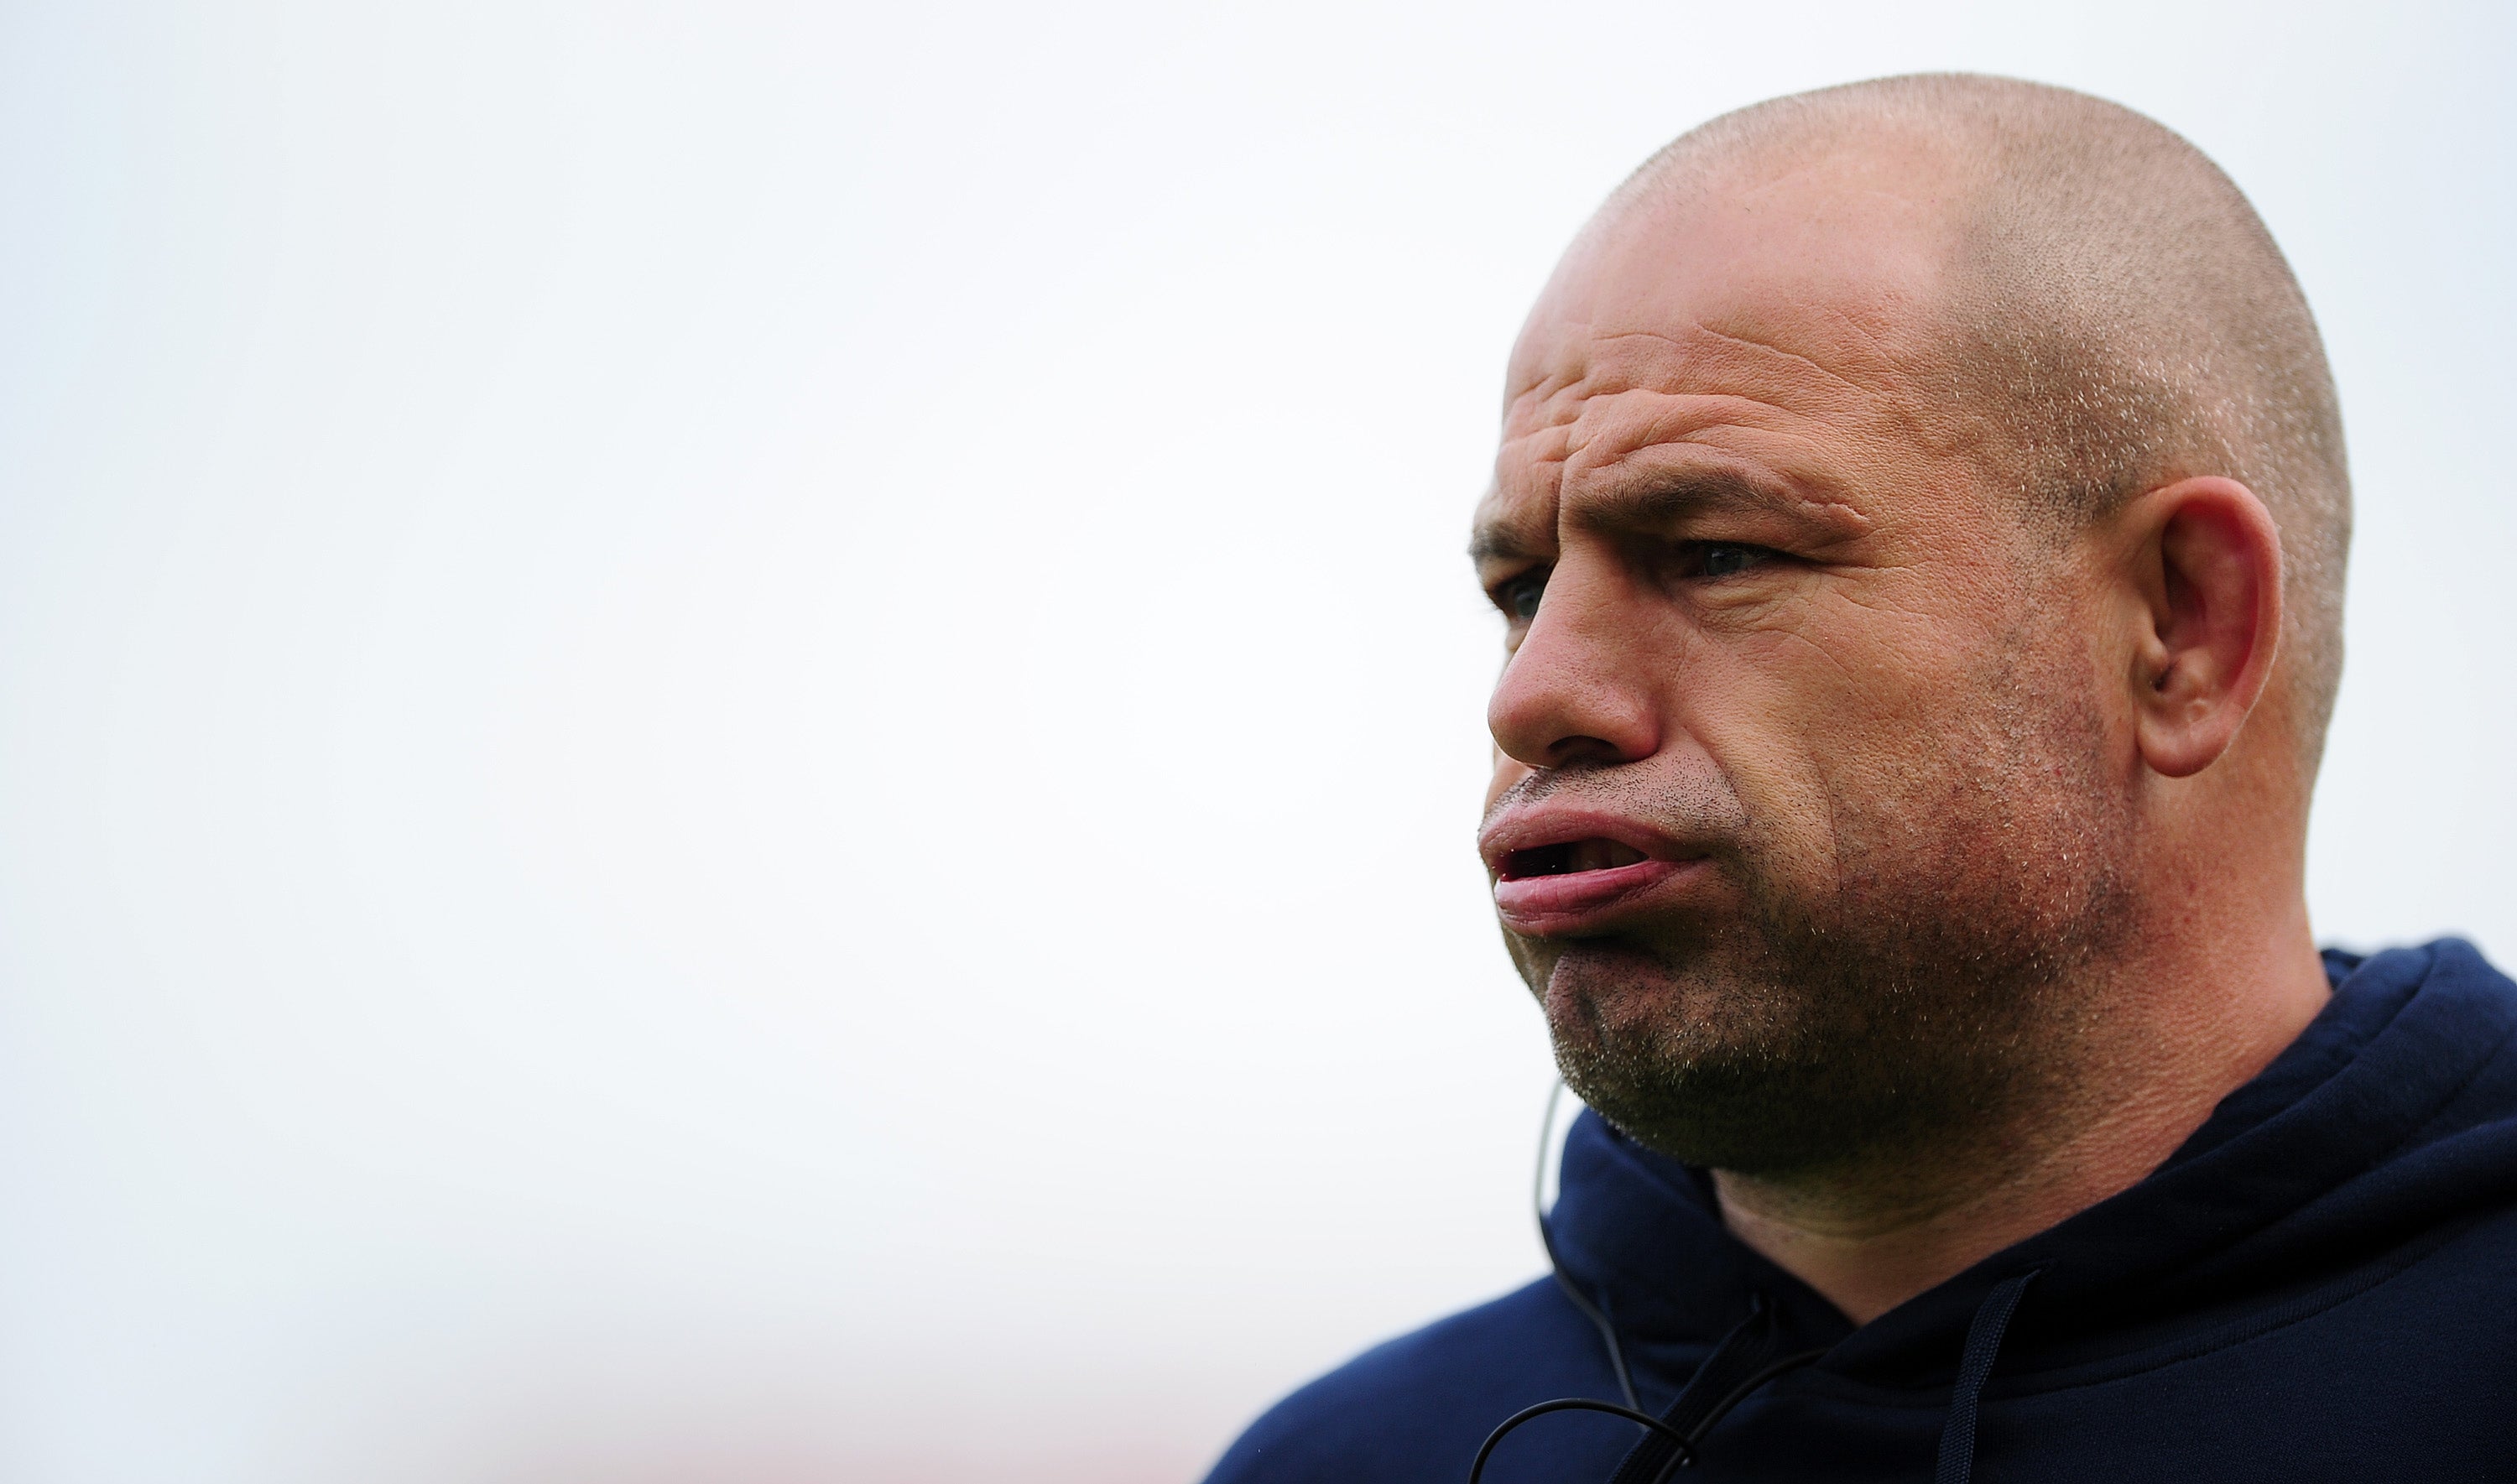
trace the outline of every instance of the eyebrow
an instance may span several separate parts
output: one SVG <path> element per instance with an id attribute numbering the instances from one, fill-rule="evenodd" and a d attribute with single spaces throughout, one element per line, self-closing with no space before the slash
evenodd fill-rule
<path id="1" fill-rule="evenodd" d="M 1666 527 L 1703 510 L 1727 507 L 1756 509 L 1822 526 L 1840 539 L 1867 530 L 1870 521 L 1844 502 L 1812 498 L 1779 482 L 1721 468 L 1639 470 L 1584 492 L 1573 504 L 1572 520 L 1589 530 L 1635 531 Z M 1480 522 L 1468 550 L 1475 563 L 1543 558 L 1548 543 L 1534 542 L 1509 519 Z"/>
<path id="2" fill-rule="evenodd" d="M 1467 551 L 1472 563 L 1481 566 L 1491 562 L 1533 558 L 1543 554 L 1504 521 L 1488 521 L 1477 524 Z"/>
<path id="3" fill-rule="evenodd" d="M 1743 507 L 1803 520 L 1827 519 L 1821 512 L 1836 512 L 1829 524 L 1840 524 L 1849 518 L 1858 525 L 1868 525 L 1845 505 L 1810 498 L 1778 481 L 1755 477 L 1734 469 L 1699 468 L 1682 469 L 1642 469 L 1587 489 L 1572 503 L 1573 522 L 1590 530 L 1648 530 L 1666 526 L 1706 509 Z"/>

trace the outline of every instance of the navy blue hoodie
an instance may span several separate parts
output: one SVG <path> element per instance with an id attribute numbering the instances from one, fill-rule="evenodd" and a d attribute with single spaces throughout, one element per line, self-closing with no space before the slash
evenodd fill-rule
<path id="1" fill-rule="evenodd" d="M 1586 1112 L 1568 1134 L 1551 1227 L 1561 1274 L 1383 1345 L 1288 1397 L 1246 1431 L 1209 1477 L 1214 1484 L 1464 1484 L 1483 1440 L 1515 1412 L 1559 1397 L 1624 1401 L 1607 1341 L 1567 1289 L 1603 1313 L 1631 1370 L 1638 1401 L 1669 1433 L 1596 1411 L 1534 1416 L 1493 1448 L 1486 1484 L 1713 1484 L 1717 1481 L 2517 1481 L 2517 988 L 2461 941 L 2368 957 L 2326 954 L 2337 992 L 2316 1021 L 2256 1079 L 2232 1094 L 2165 1165 L 2134 1187 L 1995 1255 L 1856 1330 L 1825 1300 L 1725 1232 L 1703 1173 L 1640 1148 Z"/>

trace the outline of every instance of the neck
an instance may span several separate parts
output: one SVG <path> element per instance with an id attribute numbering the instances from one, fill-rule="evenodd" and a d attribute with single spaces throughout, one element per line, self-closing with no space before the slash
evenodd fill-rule
<path id="1" fill-rule="evenodd" d="M 2253 942 L 2204 944 L 2200 952 L 2150 956 L 2081 988 L 2088 1002 L 2120 1007 L 2093 1029 L 2093 1042 L 2113 1049 L 2083 1058 L 2076 1081 L 1990 1130 L 1972 1130 L 1937 1145 L 1809 1173 L 1755 1176 L 1717 1170 L 1714 1177 L 1725 1222 L 1736 1237 L 1863 1324 L 1986 1258 L 2137 1183 L 2168 1158 L 2229 1093 L 2258 1074 L 2314 1017 L 2329 994 L 2301 903 L 2281 912 L 2272 929 Z"/>

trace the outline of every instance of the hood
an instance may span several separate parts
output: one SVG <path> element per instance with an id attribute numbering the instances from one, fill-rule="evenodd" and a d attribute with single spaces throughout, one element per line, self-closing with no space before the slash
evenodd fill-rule
<path id="1" fill-rule="evenodd" d="M 1858 1329 L 1804 1284 L 1738 1243 L 1723 1228 L 1706 1173 L 1642 1149 L 1586 1110 L 1566 1136 L 1557 1203 L 1549 1222 L 1563 1276 L 1601 1306 L 1642 1373 L 1665 1389 L 1686 1378 L 1664 1355 L 1696 1354 L 1762 1305 L 1792 1349 L 1826 1349 L 1815 1368 L 1854 1382 L 1901 1389 L 1950 1386 L 1971 1321 L 1998 1285 L 2036 1271 L 2000 1351 L 2003 1373 L 2090 1369 L 2092 1380 L 2134 1355 L 2153 1367 L 2175 1357 L 2174 1337 L 2203 1339 L 2270 1322 L 2298 1301 L 2329 1301 L 2335 1283 L 2374 1284 L 2461 1229 L 2460 1219 L 2517 1198 L 2517 1057 L 2497 1056 L 2517 1030 L 2517 988 L 2458 940 L 2367 957 L 2326 954 L 2336 993 L 2315 1021 L 2258 1077 L 2232 1094 L 2167 1162 L 2137 1185 L 1971 1268 Z"/>

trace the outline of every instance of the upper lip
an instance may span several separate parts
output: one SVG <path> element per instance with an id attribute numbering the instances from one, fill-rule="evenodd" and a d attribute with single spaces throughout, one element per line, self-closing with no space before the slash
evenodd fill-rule
<path id="1" fill-rule="evenodd" d="M 1674 863 L 1697 858 L 1705 854 L 1704 848 L 1617 815 L 1574 805 L 1543 803 L 1507 809 L 1485 823 L 1478 835 L 1478 850 L 1490 874 L 1502 876 L 1509 857 L 1517 852 L 1592 839 L 1606 839 L 1626 845 L 1651 860 Z"/>

